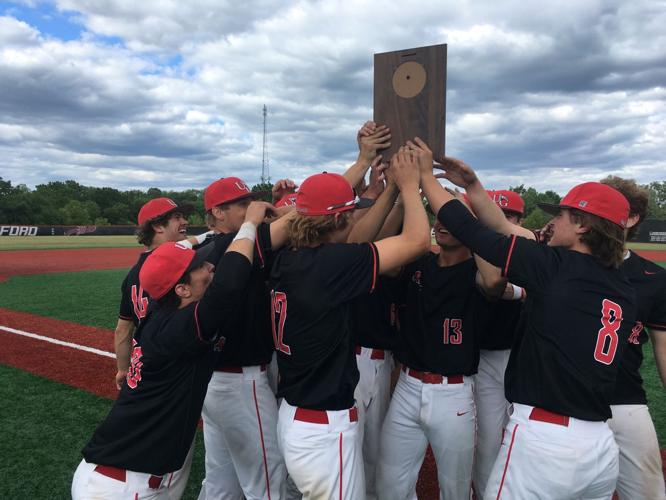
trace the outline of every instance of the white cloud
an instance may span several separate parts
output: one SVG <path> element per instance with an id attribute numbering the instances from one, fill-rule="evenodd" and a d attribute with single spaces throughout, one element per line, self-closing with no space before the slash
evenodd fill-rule
<path id="1" fill-rule="evenodd" d="M 663 179 L 666 123 L 666 13 L 647 1 L 631 2 L 481 2 L 465 3 L 423 2 L 414 10 L 399 2 L 285 1 L 260 0 L 243 4 L 214 0 L 182 2 L 160 0 L 99 2 L 92 0 L 56 0 L 57 9 L 80 22 L 85 32 L 79 40 L 65 41 L 13 17 L 10 10 L 0 20 L 0 142 L 2 177 L 31 185 L 51 179 L 73 178 L 83 183 L 121 187 L 201 188 L 219 176 L 235 174 L 257 183 L 261 165 L 261 107 L 269 106 L 269 154 L 272 179 L 287 176 L 300 180 L 313 171 L 341 171 L 355 158 L 355 131 L 372 113 L 372 53 L 444 42 L 448 42 L 447 152 L 463 156 L 496 186 L 524 184 L 566 191 L 575 181 L 632 171 L 641 182 Z"/>

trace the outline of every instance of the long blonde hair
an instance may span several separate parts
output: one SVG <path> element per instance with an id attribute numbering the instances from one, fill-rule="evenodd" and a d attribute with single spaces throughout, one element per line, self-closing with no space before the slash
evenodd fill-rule
<path id="1" fill-rule="evenodd" d="M 344 229 L 349 225 L 350 212 L 344 212 L 339 214 L 315 216 L 309 216 L 298 214 L 287 222 L 287 230 L 291 246 L 295 248 L 308 247 L 327 242 L 333 233 L 339 230 Z"/>

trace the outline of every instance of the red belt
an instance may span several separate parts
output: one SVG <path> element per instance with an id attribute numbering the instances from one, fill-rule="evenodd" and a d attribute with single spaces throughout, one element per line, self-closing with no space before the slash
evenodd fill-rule
<path id="1" fill-rule="evenodd" d="M 216 368 L 215 371 L 227 373 L 236 373 L 238 374 L 243 373 L 243 367 L 241 366 L 224 366 L 222 367 Z M 262 372 L 266 371 L 266 366 L 267 365 L 264 364 L 260 365 L 261 369 Z"/>
<path id="2" fill-rule="evenodd" d="M 464 383 L 464 375 L 456 375 L 444 376 L 440 374 L 429 372 L 423 372 L 403 366 L 402 370 L 408 375 L 421 381 L 427 384 L 440 384 L 446 381 L 450 384 L 460 384 Z"/>
<path id="3" fill-rule="evenodd" d="M 529 415 L 529 419 L 563 426 L 568 426 L 570 417 L 552 412 L 538 407 L 534 407 Z"/>
<path id="4" fill-rule="evenodd" d="M 381 349 L 377 349 L 373 348 L 371 350 L 370 359 L 377 360 L 381 360 L 385 359 L 385 351 Z M 357 355 L 361 355 L 362 351 L 362 346 L 358 345 L 357 345 L 355 350 L 356 354 Z"/>
<path id="5" fill-rule="evenodd" d="M 294 416 L 294 420 L 319 424 L 329 424 L 328 413 L 324 410 L 317 410 L 297 407 Z M 349 416 L 350 422 L 358 422 L 358 410 L 355 406 L 354 408 L 349 409 Z"/>
<path id="6" fill-rule="evenodd" d="M 122 482 L 126 482 L 126 470 L 118 468 L 112 466 L 102 465 L 97 465 L 94 470 L 98 473 L 105 476 L 116 480 Z M 154 489 L 159 489 L 161 485 L 163 478 L 164 477 L 160 476 L 150 475 L 148 482 L 149 488 Z"/>

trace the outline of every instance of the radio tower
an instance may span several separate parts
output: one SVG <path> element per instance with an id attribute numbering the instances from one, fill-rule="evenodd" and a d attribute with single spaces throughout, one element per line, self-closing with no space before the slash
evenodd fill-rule
<path id="1" fill-rule="evenodd" d="M 270 182 L 270 178 L 268 161 L 267 150 L 267 108 L 265 104 L 263 107 L 263 133 L 262 156 L 262 164 L 261 183 L 264 184 Z"/>

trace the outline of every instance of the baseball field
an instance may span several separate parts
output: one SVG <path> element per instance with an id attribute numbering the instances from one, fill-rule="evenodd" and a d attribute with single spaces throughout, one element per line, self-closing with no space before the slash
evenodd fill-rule
<path id="1" fill-rule="evenodd" d="M 0 366 L 2 410 L 0 414 L 0 427 L 3 431 L 0 458 L 0 498 L 64 499 L 68 497 L 73 472 L 81 459 L 80 450 L 108 411 L 117 392 L 114 383 L 113 329 L 116 322 L 121 282 L 141 250 L 130 236 L 86 237 L 4 237 L 0 239 Z M 649 344 L 645 350 L 645 361 L 642 371 L 661 446 L 666 448 L 666 395 L 658 376 Z M 203 475 L 203 445 L 201 433 L 198 431 L 195 458 L 185 499 L 196 499 Z M 434 463 L 427 457 L 418 486 L 419 499 L 437 499 Z M 636 244 L 633 249 L 666 267 L 666 245 Z"/>

